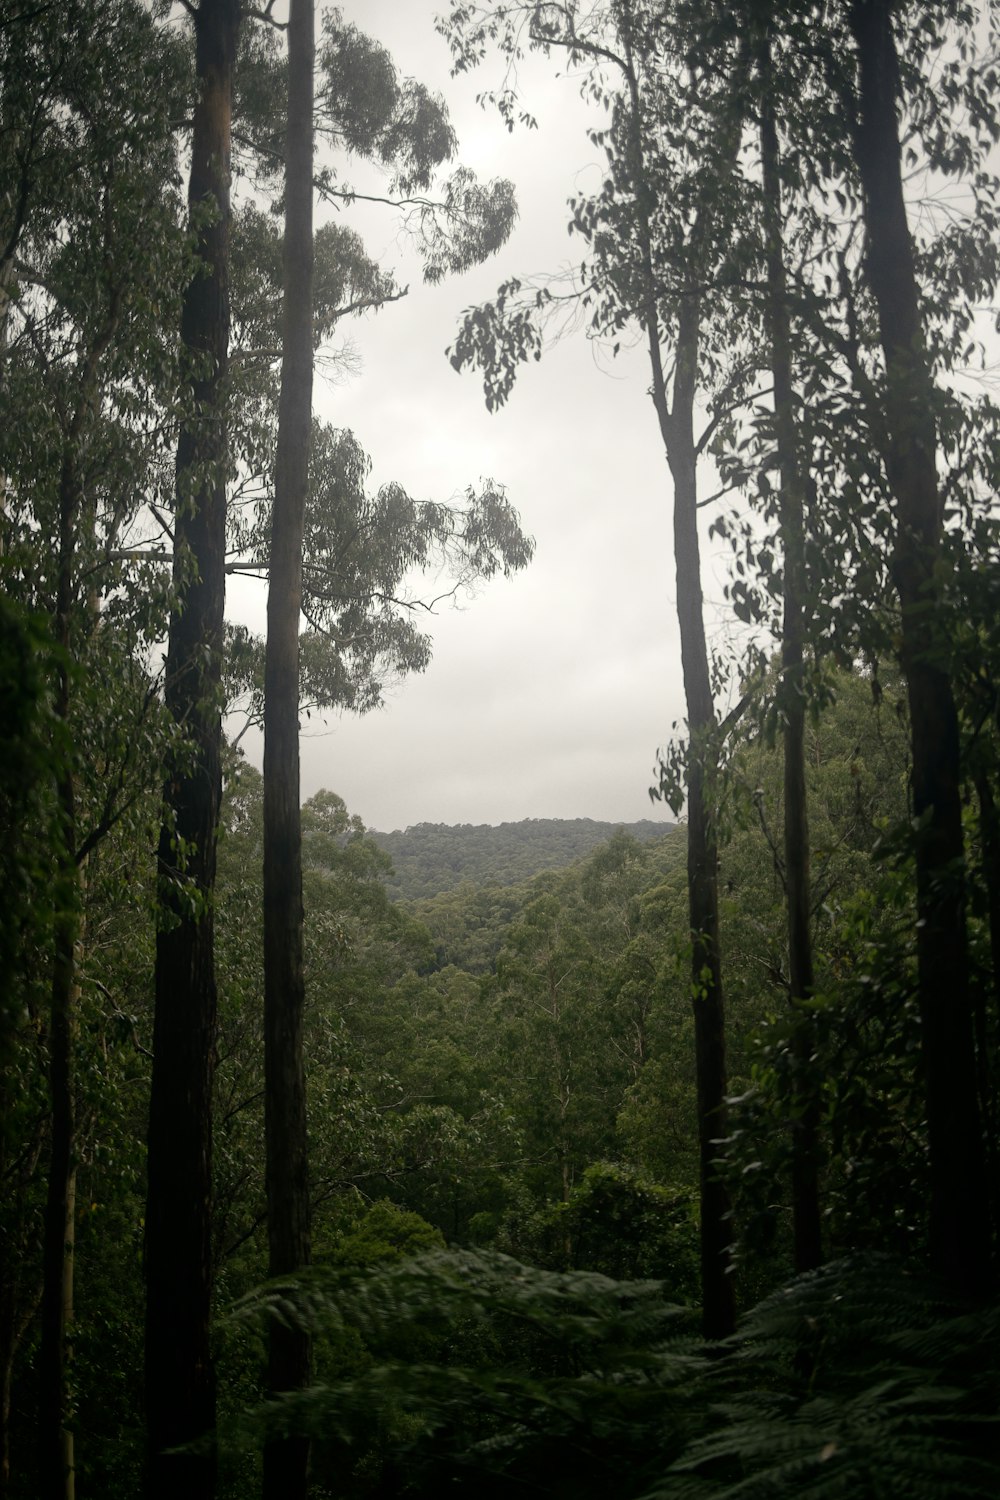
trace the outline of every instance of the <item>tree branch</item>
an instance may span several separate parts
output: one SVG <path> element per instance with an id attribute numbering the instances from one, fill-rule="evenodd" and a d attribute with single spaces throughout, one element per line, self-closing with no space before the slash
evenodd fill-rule
<path id="1" fill-rule="evenodd" d="M 266 7 L 262 10 L 245 6 L 243 12 L 245 17 L 263 22 L 280 31 L 287 31 L 289 23 L 276 20 L 273 15 L 275 0 L 268 0 Z"/>

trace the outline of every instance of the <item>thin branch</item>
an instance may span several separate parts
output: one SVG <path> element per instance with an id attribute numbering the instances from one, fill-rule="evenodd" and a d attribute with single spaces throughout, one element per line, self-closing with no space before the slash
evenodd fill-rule
<path id="1" fill-rule="evenodd" d="M 783 890 L 787 896 L 787 885 L 784 865 L 779 848 L 768 824 L 764 807 L 764 792 L 758 788 L 753 795 L 753 801 L 761 828 L 772 855 L 773 867 L 781 883 Z"/>
<path id="2" fill-rule="evenodd" d="M 100 817 L 89 833 L 76 850 L 74 855 L 76 866 L 81 866 L 88 856 L 144 794 L 145 786 L 139 786 L 130 795 L 117 802 L 124 789 L 126 776 L 134 758 L 134 739 L 129 737 L 115 773 L 107 785 Z M 158 698 L 158 682 L 154 679 L 148 686 L 138 718 L 140 724 Z"/>
<path id="3" fill-rule="evenodd" d="M 399 291 L 379 298 L 360 299 L 341 308 L 336 310 L 332 321 L 338 321 L 343 317 L 359 311 L 370 309 L 378 309 L 385 305 L 402 300 L 409 293 L 409 285 Z"/>
<path id="4" fill-rule="evenodd" d="M 724 741 L 740 720 L 753 698 L 753 693 L 747 691 L 719 724 L 719 734 Z"/>
<path id="5" fill-rule="evenodd" d="M 141 548 L 112 549 L 105 554 L 101 563 L 95 565 L 89 572 L 97 572 L 103 566 L 117 562 L 153 562 L 167 564 L 173 563 L 173 554 L 158 548 L 147 550 Z"/>
<path id="6" fill-rule="evenodd" d="M 245 7 L 243 13 L 245 17 L 263 22 L 280 31 L 287 31 L 289 22 L 281 22 L 275 19 L 273 15 L 275 0 L 270 0 L 263 12 L 255 8 Z"/>
<path id="7" fill-rule="evenodd" d="M 157 507 L 150 502 L 148 507 L 154 518 L 160 526 L 162 531 L 173 541 L 174 537 L 173 531 L 169 523 L 160 513 Z"/>
<path id="8" fill-rule="evenodd" d="M 112 1016 L 115 1020 L 128 1022 L 129 1035 L 136 1052 L 148 1059 L 153 1060 L 153 1053 L 140 1042 L 138 1038 L 135 1020 L 120 1009 L 114 996 L 103 982 L 91 976 L 90 981 L 99 992 L 109 1001 L 113 1008 Z"/>
<path id="9" fill-rule="evenodd" d="M 768 977 L 775 986 L 790 993 L 790 984 L 779 966 L 770 960 L 758 957 L 757 962 L 761 965 Z"/>
<path id="10" fill-rule="evenodd" d="M 609 48 L 596 42 L 586 41 L 571 29 L 569 37 L 565 38 L 543 35 L 534 30 L 534 16 L 529 34 L 534 43 L 544 46 L 556 46 L 568 51 L 578 52 L 593 57 L 601 57 L 617 66 L 624 73 L 628 73 L 628 64 L 626 60 Z M 557 6 L 559 10 L 572 29 L 573 18 L 566 6 Z"/>
<path id="11" fill-rule="evenodd" d="M 220 1122 L 220 1127 L 226 1125 L 238 1114 L 244 1110 L 260 1103 L 264 1097 L 264 1091 L 261 1089 L 239 1100 L 228 1108 L 222 1115 Z"/>
<path id="12" fill-rule="evenodd" d="M 730 484 L 722 487 L 709 496 L 696 502 L 696 510 L 702 510 L 716 503 L 735 490 L 739 490 L 742 486 L 742 481 L 737 480 Z"/>
<path id="13" fill-rule="evenodd" d="M 773 387 L 768 387 L 747 394 L 736 400 L 728 401 L 721 405 L 717 402 L 712 403 L 713 415 L 695 444 L 695 456 L 701 456 L 715 431 L 726 416 L 747 406 L 753 401 L 772 394 Z M 719 397 L 726 398 L 737 388 L 742 372 L 729 381 Z"/>
<path id="14" fill-rule="evenodd" d="M 254 1216 L 245 1232 L 219 1252 L 219 1261 L 224 1260 L 236 1253 L 257 1231 L 266 1220 L 266 1210 L 263 1210 Z"/>

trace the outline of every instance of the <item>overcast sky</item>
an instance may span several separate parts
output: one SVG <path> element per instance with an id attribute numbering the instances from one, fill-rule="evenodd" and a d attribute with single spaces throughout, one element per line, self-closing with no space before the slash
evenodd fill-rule
<path id="1" fill-rule="evenodd" d="M 343 14 L 389 47 L 401 74 L 415 76 L 445 94 L 460 139 L 460 160 L 483 178 L 508 177 L 515 183 L 520 214 L 516 233 L 500 253 L 474 272 L 430 289 L 420 282 L 419 263 L 408 258 L 390 209 L 352 217 L 373 253 L 411 285 L 407 299 L 354 323 L 350 333 L 361 368 L 342 385 L 317 378 L 316 411 L 336 426 L 351 427 L 373 460 L 373 484 L 396 479 L 417 499 L 449 500 L 487 476 L 503 484 L 537 546 L 533 563 L 513 580 L 494 579 L 458 610 L 445 605 L 429 623 L 435 650 L 428 670 L 391 688 L 384 709 L 363 718 L 346 715 L 303 724 L 302 795 L 325 787 L 338 792 L 367 825 L 389 831 L 423 821 L 489 823 L 533 817 L 586 817 L 617 821 L 671 815 L 648 797 L 655 755 L 683 711 L 666 471 L 641 348 L 610 360 L 577 332 L 521 371 L 509 405 L 488 415 L 477 376 L 453 372 L 445 355 L 463 309 L 491 296 L 504 278 L 556 270 L 580 255 L 582 244 L 568 236 L 566 199 L 598 171 L 575 86 L 542 60 L 525 68 L 522 81 L 539 129 L 510 135 L 495 114 L 478 108 L 475 92 L 498 81 L 495 63 L 470 78 L 450 79 L 448 50 L 432 23 L 444 0 L 343 0 Z M 253 600 L 237 592 L 230 613 L 255 616 Z M 359 172 L 346 163 L 341 175 L 359 185 Z M 717 615 L 710 598 L 707 619 L 711 633 Z"/>

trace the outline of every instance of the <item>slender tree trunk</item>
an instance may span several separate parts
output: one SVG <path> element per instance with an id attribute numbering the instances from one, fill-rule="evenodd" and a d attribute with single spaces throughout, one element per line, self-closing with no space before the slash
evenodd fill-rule
<path id="1" fill-rule="evenodd" d="M 7 1500 L 10 1490 L 11 1467 L 10 1424 L 13 1370 L 18 1344 L 16 1329 L 19 1283 L 19 1270 L 16 1253 L 21 1247 L 14 1244 L 14 1234 L 5 1228 L 0 1234 L 0 1500 Z M 0 1164 L 5 1170 L 7 1165 L 3 1137 L 4 1110 L 6 1105 L 6 1087 L 0 1084 Z M 4 1169 L 2 1178 L 7 1182 L 7 1175 Z"/>
<path id="2" fill-rule="evenodd" d="M 924 351 L 912 247 L 902 188 L 896 100 L 901 85 L 892 26 L 893 0 L 855 0 L 849 13 L 859 61 L 859 94 L 854 147 L 864 191 L 867 240 L 866 271 L 876 305 L 886 372 L 884 460 L 895 503 L 896 534 L 892 568 L 901 608 L 901 663 L 906 676 L 911 728 L 914 809 L 919 829 L 916 840 L 918 979 L 931 1175 L 930 1238 L 933 1267 L 963 1293 L 983 1294 L 989 1286 L 989 1230 L 981 1124 L 978 1107 L 966 944 L 958 718 L 946 666 L 947 653 L 938 616 L 940 589 L 936 574 L 943 528 L 942 501 L 938 490 L 932 378 Z"/>
<path id="3" fill-rule="evenodd" d="M 689 736 L 687 783 L 688 845 L 687 864 L 699 1143 L 700 1235 L 703 1329 L 709 1339 L 725 1338 L 735 1327 L 735 1300 L 730 1272 L 731 1208 L 728 1193 L 717 1172 L 718 1140 L 725 1132 L 727 1082 L 724 1009 L 718 917 L 718 856 L 712 804 L 718 726 L 712 692 L 704 620 L 697 514 L 697 451 L 694 436 L 694 405 L 697 386 L 701 310 L 697 292 L 680 296 L 674 342 L 675 365 L 672 403 L 668 396 L 663 368 L 651 221 L 654 196 L 645 167 L 640 90 L 627 29 L 623 38 L 631 113 L 631 157 L 642 292 L 642 315 L 652 374 L 652 397 L 673 483 L 673 525 L 677 607 Z M 701 226 L 696 226 L 690 241 L 698 243 Z"/>
<path id="4" fill-rule="evenodd" d="M 73 1286 L 73 1250 L 75 1234 L 75 1144 L 73 1042 L 78 994 L 76 962 L 81 919 L 80 887 L 75 855 L 76 833 L 75 801 L 72 768 L 66 764 L 58 777 L 59 841 L 55 886 L 54 947 L 49 1026 L 49 1058 L 51 1137 L 44 1230 L 41 1341 L 39 1360 L 39 1473 L 42 1500 L 73 1500 L 75 1485 L 73 1433 L 69 1423 L 68 1365 Z M 61 503 L 60 569 L 57 590 L 57 641 L 69 652 L 73 546 L 76 511 L 76 488 L 68 461 L 64 464 Z M 70 703 L 69 668 L 65 662 L 60 666 L 56 711 L 63 723 L 68 719 Z"/>
<path id="5" fill-rule="evenodd" d="M 0 1178 L 5 1188 L 5 1223 L 0 1226 L 0 1500 L 5 1500 L 11 1489 L 11 1433 L 10 1424 L 14 1363 L 23 1338 L 33 1323 L 41 1301 L 42 1281 L 32 1266 L 31 1282 L 26 1286 L 25 1272 L 30 1263 L 29 1244 L 34 1238 L 35 1225 L 29 1202 L 46 1134 L 44 1121 L 37 1119 L 20 1150 L 13 1155 L 8 1131 L 11 1118 L 10 1100 L 19 1090 L 18 1084 L 11 1085 L 9 1071 L 11 1063 L 7 1058 L 0 1074 Z"/>
<path id="6" fill-rule="evenodd" d="M 171 617 L 165 683 L 166 706 L 188 742 L 168 766 L 158 861 L 159 925 L 156 948 L 154 1051 L 148 1145 L 148 1191 L 145 1246 L 147 1287 L 145 1370 L 148 1455 L 147 1494 L 157 1500 L 207 1500 L 215 1491 L 215 1461 L 213 1452 L 175 1454 L 164 1451 L 206 1437 L 215 1424 L 215 1388 L 209 1340 L 211 1300 L 212 1085 L 216 1031 L 213 907 L 221 784 L 221 695 L 227 475 L 226 386 L 228 355 L 229 170 L 233 73 L 241 10 L 239 0 L 202 0 L 194 14 L 198 95 L 194 113 L 189 199 L 201 263 L 185 294 L 180 335 L 191 365 L 192 412 L 179 437 L 176 474 L 175 579 L 178 603 Z"/>
<path id="7" fill-rule="evenodd" d="M 980 772 L 975 779 L 980 812 L 980 834 L 982 846 L 982 874 L 987 896 L 988 919 L 992 977 L 992 998 L 996 1019 L 1000 1021 L 1000 818 L 988 775 Z"/>
<path id="8" fill-rule="evenodd" d="M 13 1377 L 15 1358 L 23 1340 L 37 1317 L 41 1301 L 41 1282 L 19 1302 L 17 1296 L 19 1289 L 15 1273 L 4 1270 L 5 1284 L 0 1295 L 0 1497 L 4 1500 L 13 1492 L 24 1493 L 11 1484 L 11 1412 L 13 1389 Z"/>
<path id="9" fill-rule="evenodd" d="M 974 778 L 978 801 L 981 848 L 981 877 L 986 893 L 989 931 L 990 965 L 989 983 L 981 976 L 974 986 L 973 1003 L 977 1072 L 982 1117 L 985 1127 L 985 1150 L 991 1220 L 994 1225 L 1000 1224 L 1000 1153 L 997 1136 L 997 1093 L 994 1060 L 990 1044 L 990 1020 L 988 1006 L 997 1014 L 1000 995 L 1000 858 L 1000 821 L 988 773 L 980 771 Z"/>
<path id="10" fill-rule="evenodd" d="M 41 1343 L 39 1359 L 39 1447 L 41 1500 L 72 1500 L 75 1493 L 74 1440 L 69 1418 L 68 1361 L 72 1319 L 75 1228 L 75 1180 L 74 1037 L 79 996 L 77 976 L 77 947 L 81 931 L 81 887 L 75 856 L 75 816 L 73 778 L 68 766 L 59 778 L 60 848 L 56 886 L 55 940 L 49 1030 L 51 1121 L 51 1143 L 44 1231 Z M 58 709 L 64 718 L 69 708 L 68 669 L 62 667 Z"/>
<path id="11" fill-rule="evenodd" d="M 51 1140 L 44 1226 L 41 1337 L 39 1356 L 39 1455 L 42 1500 L 72 1500 L 75 1493 L 75 1462 L 68 1379 L 69 1341 L 73 1309 L 76 1168 L 74 1040 L 79 997 L 78 946 L 82 938 L 82 875 L 76 852 L 77 832 L 74 768 L 68 755 L 63 758 L 55 781 L 58 833 L 54 887 L 53 958 L 48 1041 L 51 1113 Z M 117 329 L 121 307 L 119 293 L 112 289 L 106 321 L 83 361 L 78 399 L 65 438 L 59 485 L 59 525 L 54 636 L 61 650 L 54 706 L 57 719 L 66 727 L 70 718 L 74 607 L 76 603 L 75 568 L 83 493 L 78 467 L 79 446 L 98 400 L 100 362 Z"/>
<path id="12" fill-rule="evenodd" d="M 3 1267 L 3 1284 L 0 1288 L 0 1500 L 6 1500 L 11 1492 L 11 1460 L 10 1427 L 14 1361 L 22 1340 L 34 1320 L 40 1301 L 40 1293 L 18 1305 L 18 1285 L 16 1272 L 13 1268 Z"/>
<path id="13" fill-rule="evenodd" d="M 8 339 L 8 333 L 10 298 L 9 288 L 13 275 L 14 264 L 12 251 L 10 256 L 0 263 L 0 398 L 2 398 L 3 382 L 6 361 L 5 356 Z M 0 469 L 0 556 L 3 556 L 5 548 L 5 525 L 7 509 L 7 477 Z"/>
<path id="14" fill-rule="evenodd" d="M 308 485 L 313 367 L 312 322 L 313 227 L 312 218 L 314 0 L 291 0 L 288 36 L 289 80 L 285 198 L 283 350 L 268 599 L 264 726 L 264 880 L 266 1176 L 270 1275 L 279 1277 L 307 1266 L 310 1256 L 307 1132 L 303 1038 L 304 994 L 302 876 L 299 777 L 299 635 L 302 586 L 302 546 Z M 270 1440 L 264 1452 L 264 1500 L 305 1500 L 309 1446 L 305 1437 Z M 273 1392 L 293 1391 L 309 1385 L 311 1357 L 308 1335 L 272 1321 L 269 1348 L 269 1384 Z"/>
<path id="15" fill-rule="evenodd" d="M 711 686 L 704 624 L 697 514 L 697 459 L 693 428 L 700 312 L 694 296 L 683 300 L 677 328 L 673 406 L 668 412 L 657 340 L 654 358 L 654 395 L 674 486 L 674 541 L 677 603 L 690 744 L 687 792 L 688 832 L 687 863 L 698 1109 L 701 1217 L 701 1261 L 704 1331 L 709 1338 L 722 1338 L 732 1332 L 735 1322 L 733 1284 L 729 1269 L 732 1229 L 729 1196 L 717 1170 L 719 1138 L 725 1133 L 727 1082 L 724 1003 L 719 936 L 718 891 L 718 854 L 713 809 L 717 722 Z"/>
<path id="16" fill-rule="evenodd" d="M 761 150 L 768 289 L 766 319 L 771 350 L 775 438 L 781 476 L 780 530 L 783 549 L 783 597 L 781 702 L 783 711 L 784 854 L 789 963 L 790 1005 L 797 1011 L 794 1088 L 795 1117 L 792 1128 L 792 1187 L 795 1269 L 801 1273 L 821 1264 L 822 1246 L 818 1169 L 819 1142 L 818 1080 L 811 1075 L 812 1025 L 807 1006 L 814 989 L 811 917 L 808 806 L 805 772 L 806 700 L 804 678 L 805 603 L 807 596 L 805 564 L 805 481 L 795 408 L 791 335 L 783 254 L 779 143 L 775 118 L 770 46 L 766 23 L 757 47 L 761 89 Z"/>

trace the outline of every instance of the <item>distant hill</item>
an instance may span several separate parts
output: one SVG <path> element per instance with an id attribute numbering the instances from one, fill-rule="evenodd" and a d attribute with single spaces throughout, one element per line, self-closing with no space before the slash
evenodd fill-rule
<path id="1" fill-rule="evenodd" d="M 463 883 L 509 885 L 520 883 L 543 870 L 563 867 L 583 857 L 621 828 L 638 840 L 661 839 L 674 825 L 664 821 L 644 820 L 626 824 L 582 819 L 530 819 L 498 825 L 451 825 L 423 823 L 387 834 L 371 829 L 368 835 L 393 858 L 394 874 L 387 883 L 391 897 L 417 899 L 453 889 Z"/>

